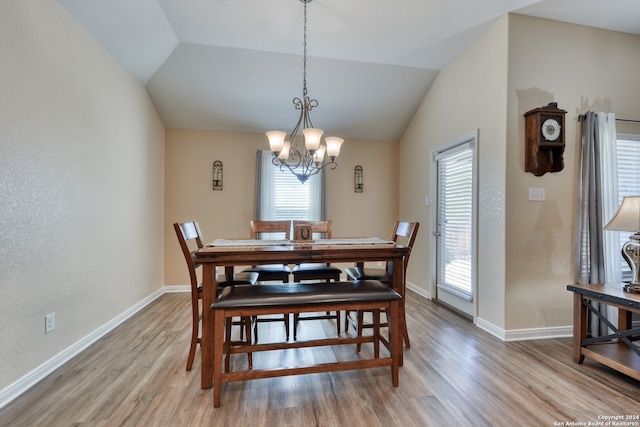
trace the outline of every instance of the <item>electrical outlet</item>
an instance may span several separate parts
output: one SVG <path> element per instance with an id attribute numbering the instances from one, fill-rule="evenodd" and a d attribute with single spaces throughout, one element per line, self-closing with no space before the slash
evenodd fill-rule
<path id="1" fill-rule="evenodd" d="M 529 190 L 529 201 L 544 201 L 545 199 L 545 188 L 538 188 L 530 187 Z"/>
<path id="2" fill-rule="evenodd" d="M 45 316 L 45 333 L 47 334 L 54 331 L 55 329 L 55 313 L 51 313 Z"/>

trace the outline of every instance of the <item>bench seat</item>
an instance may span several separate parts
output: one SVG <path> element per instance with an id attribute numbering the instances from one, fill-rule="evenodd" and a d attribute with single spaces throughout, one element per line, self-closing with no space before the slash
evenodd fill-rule
<path id="1" fill-rule="evenodd" d="M 216 301 L 211 305 L 214 315 L 214 408 L 220 405 L 221 384 L 225 382 L 322 372 L 390 366 L 393 386 L 398 387 L 398 373 L 400 349 L 399 332 L 399 301 L 402 296 L 381 282 L 373 280 L 320 283 L 309 284 L 301 283 L 259 285 L 254 286 L 240 285 L 225 288 Z M 235 316 L 255 316 L 259 315 L 323 311 L 366 310 L 374 311 L 374 332 L 372 336 L 342 337 L 291 342 L 251 344 L 226 342 L 224 338 L 225 320 Z M 229 372 L 229 354 L 307 347 L 352 344 L 356 344 L 371 341 L 374 345 L 374 358 L 353 360 L 293 368 L 280 368 L 265 370 L 250 370 Z M 379 323 L 379 309 L 388 309 L 390 323 L 388 339 L 389 357 L 380 358 L 379 351 L 380 334 Z M 225 368 L 223 373 L 223 357 L 226 353 Z"/>
<path id="2" fill-rule="evenodd" d="M 218 298 L 212 305 L 211 309 L 249 307 L 278 307 L 296 305 L 330 304 L 370 301 L 384 301 L 402 298 L 399 294 L 381 282 L 374 280 L 319 283 L 296 283 L 260 285 L 256 286 L 246 285 L 226 287 Z"/>

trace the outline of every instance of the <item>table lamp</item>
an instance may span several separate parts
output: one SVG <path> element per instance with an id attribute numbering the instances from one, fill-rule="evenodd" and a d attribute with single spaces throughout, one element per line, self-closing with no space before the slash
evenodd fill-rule
<path id="1" fill-rule="evenodd" d="M 632 279 L 630 283 L 624 287 L 625 291 L 640 293 L 640 196 L 626 196 L 619 207 L 615 214 L 604 228 L 605 230 L 620 231 L 630 231 L 635 232 L 622 247 L 622 255 L 630 267 L 632 274 Z"/>

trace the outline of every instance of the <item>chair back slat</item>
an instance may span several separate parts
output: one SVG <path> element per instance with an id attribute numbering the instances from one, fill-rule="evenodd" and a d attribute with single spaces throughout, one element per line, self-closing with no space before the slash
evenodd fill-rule
<path id="1" fill-rule="evenodd" d="M 198 281 L 196 270 L 201 265 L 195 261 L 195 251 L 202 248 L 204 245 L 201 231 L 197 222 L 193 221 L 194 222 L 178 223 L 174 223 L 174 228 L 189 271 L 192 291 L 197 294 Z M 192 251 L 190 247 L 190 243 L 192 246 L 195 241 L 195 247 Z"/>
<path id="2" fill-rule="evenodd" d="M 272 221 L 252 220 L 250 224 L 250 239 L 259 239 L 263 238 L 262 233 L 277 233 L 283 236 L 284 239 L 288 240 L 290 239 L 291 225 L 291 220 L 279 221 Z"/>
<path id="3" fill-rule="evenodd" d="M 414 244 L 419 226 L 419 222 L 415 222 L 397 221 L 394 228 L 392 240 L 397 243 L 412 248 Z M 410 255 L 409 255 L 404 258 L 404 267 L 405 275 L 407 269 Z M 392 264 L 387 262 L 387 272 L 390 278 L 391 277 L 392 269 Z"/>

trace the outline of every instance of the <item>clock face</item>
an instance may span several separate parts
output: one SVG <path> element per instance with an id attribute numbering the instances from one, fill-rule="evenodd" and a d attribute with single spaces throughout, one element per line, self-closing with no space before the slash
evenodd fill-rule
<path id="1" fill-rule="evenodd" d="M 554 119 L 546 119 L 542 125 L 542 133 L 545 139 L 549 141 L 555 141 L 559 138 L 560 134 L 560 124 Z"/>

